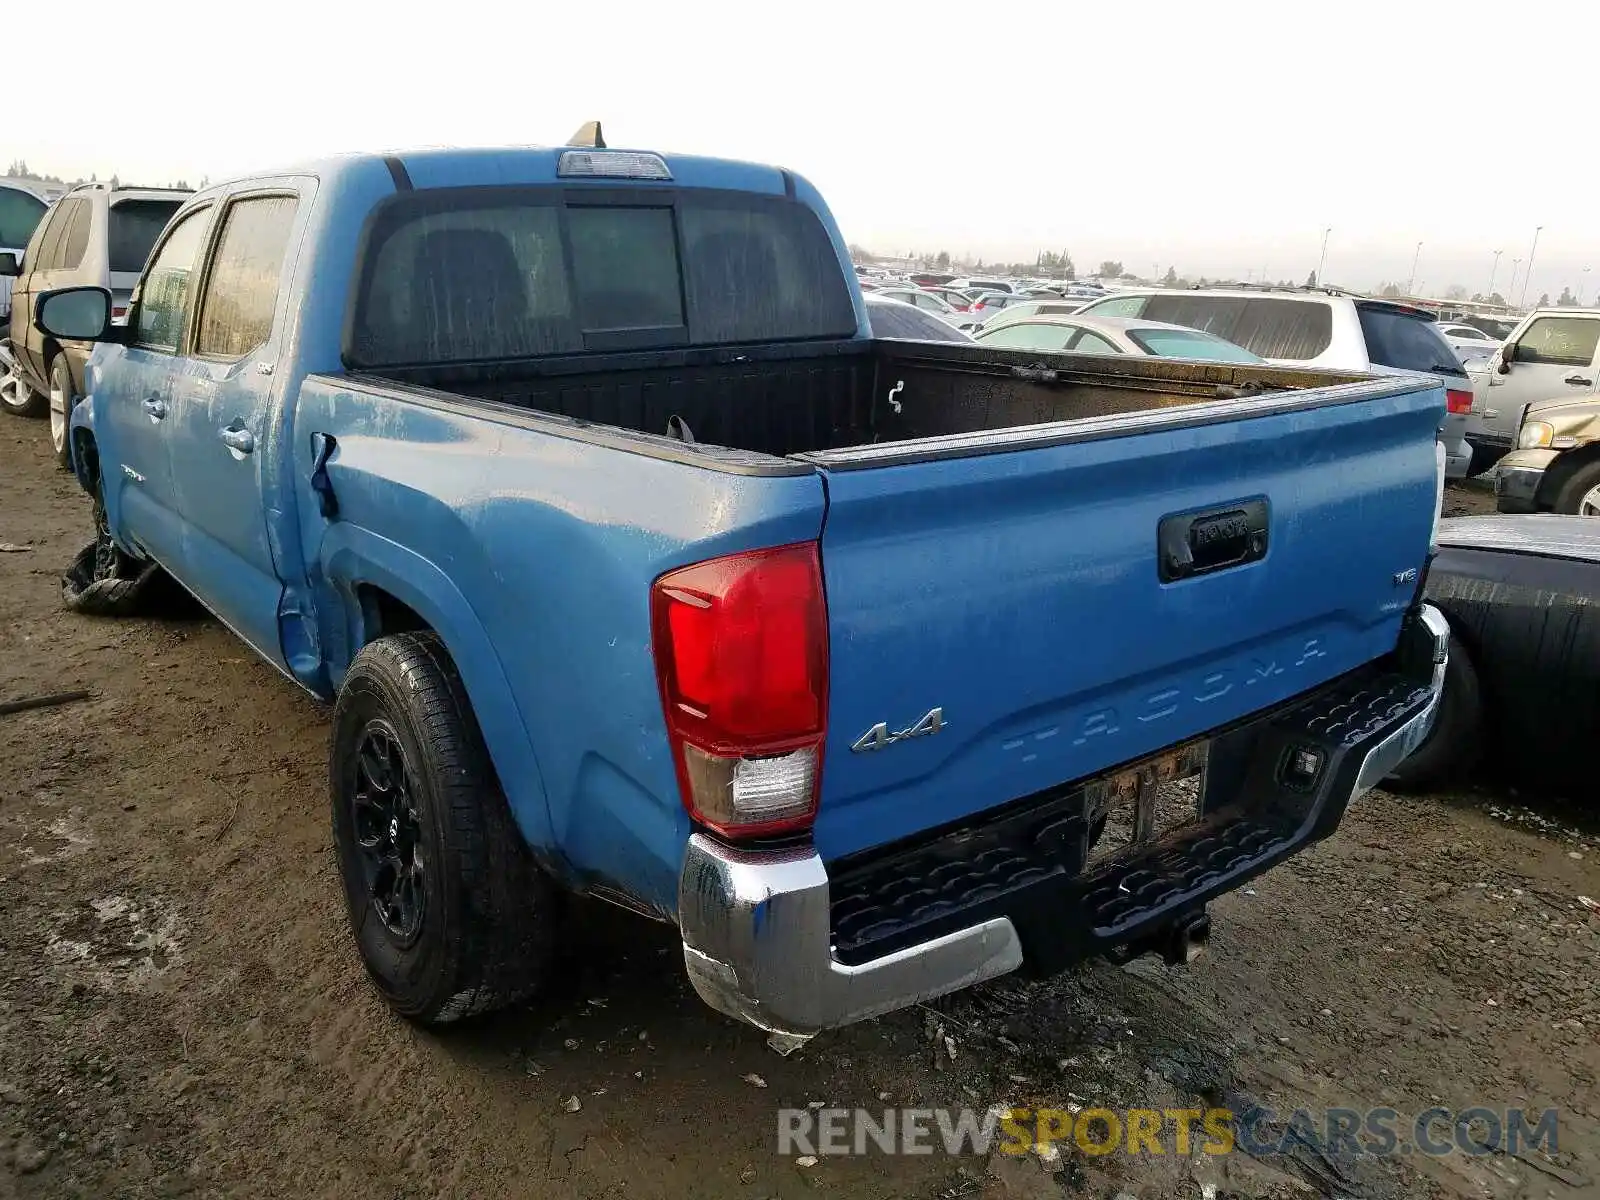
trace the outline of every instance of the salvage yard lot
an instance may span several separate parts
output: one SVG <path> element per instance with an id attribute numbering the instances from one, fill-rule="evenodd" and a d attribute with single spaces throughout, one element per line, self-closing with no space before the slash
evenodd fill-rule
<path id="1" fill-rule="evenodd" d="M 1226 1196 L 1593 1196 L 1600 1181 L 1600 917 L 1576 898 L 1600 896 L 1596 811 L 1488 794 L 1409 799 L 1376 793 L 1356 805 L 1337 837 L 1217 903 L 1211 952 L 1191 967 L 1096 965 L 1052 982 L 1008 981 L 821 1037 L 787 1059 L 701 1004 L 686 985 L 672 931 L 602 909 L 574 908 L 572 950 L 551 989 L 532 1007 L 435 1037 L 406 1026 L 369 989 L 349 942 L 330 842 L 324 774 L 327 714 L 210 620 L 112 621 L 69 616 L 59 609 L 57 576 L 90 533 L 86 501 L 52 465 L 38 429 L 12 421 L 0 437 L 0 543 L 26 548 L 0 554 L 0 700 L 76 687 L 95 689 L 92 701 L 0 718 L 0 1196 L 844 1196 L 1196 1195 L 1210 1181 Z M 1034 1159 L 866 1156 L 802 1166 L 775 1151 L 779 1107 L 993 1104 L 1045 1106 L 1331 1108 L 1558 1108 L 1560 1148 L 1552 1155 L 1349 1160 L 1304 1149 L 1284 1158 L 1063 1157 L 1053 1176 Z M 1449 512 L 1484 509 L 1483 493 L 1451 489 Z"/>

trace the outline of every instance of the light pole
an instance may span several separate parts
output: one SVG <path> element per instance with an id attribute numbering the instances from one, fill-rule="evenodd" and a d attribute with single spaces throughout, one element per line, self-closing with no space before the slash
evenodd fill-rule
<path id="1" fill-rule="evenodd" d="M 1508 305 L 1510 302 L 1510 296 L 1515 292 L 1518 269 L 1522 260 L 1514 257 L 1512 274 L 1508 288 L 1507 299 Z"/>
<path id="2" fill-rule="evenodd" d="M 1531 277 L 1537 245 L 1542 225 L 1536 227 L 1536 228 L 1528 260 L 1528 267 L 1524 277 L 1522 290 L 1518 306 L 1525 304 L 1527 292 Z"/>
<path id="3" fill-rule="evenodd" d="M 1578 293 L 1577 299 L 1579 307 L 1583 307 L 1583 296 L 1586 290 L 1586 277 L 1590 270 L 1589 266 L 1581 269 L 1580 278 L 1580 287 Z"/>
<path id="4" fill-rule="evenodd" d="M 1325 285 L 1324 274 L 1326 255 L 1329 237 L 1331 233 L 1331 227 L 1326 227 L 1324 233 L 1316 276 L 1318 287 Z"/>
<path id="5" fill-rule="evenodd" d="M 1493 252 L 1493 263 L 1487 292 L 1485 293 L 1486 297 L 1492 297 L 1494 290 L 1493 286 L 1497 272 L 1498 263 L 1504 250 L 1497 250 Z"/>
<path id="6" fill-rule="evenodd" d="M 1415 284 L 1418 263 L 1423 242 L 1419 241 L 1416 245 L 1411 273 L 1408 283 L 1407 294 L 1414 295 L 1413 289 Z"/>

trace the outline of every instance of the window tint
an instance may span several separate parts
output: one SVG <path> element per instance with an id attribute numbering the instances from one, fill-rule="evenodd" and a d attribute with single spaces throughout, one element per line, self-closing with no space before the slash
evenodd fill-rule
<path id="1" fill-rule="evenodd" d="M 979 339 L 983 344 L 1000 347 L 1056 351 L 1062 350 L 1068 341 L 1077 331 L 1075 327 L 1017 322 L 1001 326 L 981 335 Z"/>
<path id="2" fill-rule="evenodd" d="M 369 250 L 360 276 L 348 355 L 351 365 L 376 366 L 527 357 L 585 350 L 587 334 L 633 330 L 665 330 L 667 342 L 704 344 L 851 335 L 856 329 L 855 308 L 831 242 L 813 212 L 789 201 L 767 203 L 760 199 L 683 196 L 675 207 L 593 206 L 558 207 L 551 191 L 508 188 L 418 193 L 393 201 L 377 214 L 367 236 Z M 568 263 L 563 246 L 563 223 L 573 259 Z"/>
<path id="3" fill-rule="evenodd" d="M 684 326 L 678 257 L 671 210 L 666 208 L 595 207 L 569 209 L 568 220 L 574 281 L 576 285 L 581 323 L 586 331 Z"/>
<path id="4" fill-rule="evenodd" d="M 45 203 L 29 193 L 11 187 L 0 187 L 0 248 L 19 250 L 27 245 L 47 209 Z"/>
<path id="5" fill-rule="evenodd" d="M 70 210 L 56 257 L 56 266 L 62 269 L 72 270 L 78 268 L 82 263 L 88 243 L 92 218 L 92 204 L 88 199 L 78 198 L 69 201 Z"/>
<path id="6" fill-rule="evenodd" d="M 39 233 L 38 246 L 29 245 L 26 260 L 31 269 L 40 271 L 53 269 L 57 261 L 64 234 L 72 216 L 71 202 L 61 201 L 54 206 Z"/>
<path id="7" fill-rule="evenodd" d="M 1150 296 L 1141 317 L 1199 329 L 1243 347 L 1263 358 L 1300 361 L 1312 360 L 1328 348 L 1332 337 L 1332 313 L 1328 303 L 1268 297 L 1233 297 L 1186 293 Z M 1096 305 L 1095 312 L 1108 311 Z"/>
<path id="8" fill-rule="evenodd" d="M 1372 304 L 1358 304 L 1357 308 L 1369 358 L 1373 364 L 1403 370 L 1460 375 L 1466 372 L 1433 321 L 1423 315 L 1395 307 Z"/>
<path id="9" fill-rule="evenodd" d="M 187 314 L 190 286 L 198 252 L 208 223 L 209 209 L 201 209 L 183 218 L 160 248 L 142 280 L 137 308 L 134 341 L 139 344 L 169 350 L 177 348 Z"/>
<path id="10" fill-rule="evenodd" d="M 686 282 L 694 341 L 711 343 L 851 335 L 856 327 L 855 313 L 832 244 L 814 213 L 800 205 L 786 202 L 755 206 L 749 201 L 702 202 L 697 199 L 684 202 L 679 209 L 686 263 Z"/>
<path id="11" fill-rule="evenodd" d="M 379 231 L 351 349 L 355 360 L 366 365 L 458 361 L 484 358 L 533 356 L 582 350 L 563 263 L 559 209 L 549 205 L 515 204 L 506 207 L 454 208 L 399 217 L 386 237 Z"/>
<path id="12" fill-rule="evenodd" d="M 58 204 L 43 218 L 26 245 L 23 262 L 24 271 L 28 271 L 45 261 L 44 255 L 47 245 L 53 240 L 59 239 L 61 229 L 60 216 L 63 209 Z"/>
<path id="13" fill-rule="evenodd" d="M 1091 354 L 1113 354 L 1120 353 L 1120 349 L 1098 334 L 1086 330 L 1080 334 L 1076 342 L 1072 344 L 1071 349 L 1077 352 Z"/>
<path id="14" fill-rule="evenodd" d="M 1543 317 L 1535 320 L 1517 341 L 1517 361 L 1588 367 L 1593 360 L 1597 342 L 1600 337 L 1600 320 L 1562 317 Z"/>
<path id="15" fill-rule="evenodd" d="M 1079 311 L 1100 316 L 1136 317 L 1145 315 L 1144 310 L 1148 297 L 1142 296 L 1122 296 L 1088 304 Z"/>
<path id="16" fill-rule="evenodd" d="M 195 354 L 237 359 L 265 343 L 270 338 L 281 273 L 298 201 L 291 196 L 270 196 L 244 199 L 230 204 L 224 216 L 222 229 L 200 307 L 199 331 L 195 343 Z"/>
<path id="17" fill-rule="evenodd" d="M 1242 347 L 1196 330 L 1177 330 L 1142 328 L 1127 331 L 1129 338 L 1151 355 L 1184 359 L 1245 363 L 1260 362 L 1258 356 Z"/>
<path id="18" fill-rule="evenodd" d="M 108 237 L 109 270 L 114 273 L 137 273 L 142 270 L 154 243 L 181 202 L 152 200 L 126 200 L 112 205 L 109 216 Z"/>
<path id="19" fill-rule="evenodd" d="M 867 302 L 869 321 L 873 337 L 932 341 L 968 341 L 967 337 L 940 319 L 902 302 L 873 300 Z"/>

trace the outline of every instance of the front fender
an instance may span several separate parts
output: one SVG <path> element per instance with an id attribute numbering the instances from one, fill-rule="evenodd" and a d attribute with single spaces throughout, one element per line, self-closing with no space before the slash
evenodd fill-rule
<path id="1" fill-rule="evenodd" d="M 91 496 L 96 496 L 98 489 L 98 456 L 83 453 L 85 446 L 96 447 L 98 443 L 94 413 L 94 392 L 86 393 L 70 414 L 68 438 L 72 472 L 80 487 Z"/>
<path id="2" fill-rule="evenodd" d="M 357 589 L 364 583 L 385 590 L 411 608 L 439 634 L 457 667 L 513 815 L 527 843 L 550 865 L 566 866 L 554 836 L 544 781 L 503 666 L 482 624 L 453 582 L 433 563 L 401 545 L 361 527 L 339 521 L 328 528 L 319 555 L 326 578 L 320 603 L 333 602 L 332 611 L 344 611 L 348 652 L 329 656 L 341 664 L 333 685 L 339 685 L 353 651 L 367 640 Z M 337 593 L 337 598 L 326 595 L 330 588 Z"/>

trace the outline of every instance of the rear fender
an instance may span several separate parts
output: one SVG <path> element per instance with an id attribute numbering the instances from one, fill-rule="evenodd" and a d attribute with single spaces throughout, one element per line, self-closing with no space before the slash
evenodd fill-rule
<path id="1" fill-rule="evenodd" d="M 320 556 L 326 575 L 318 602 L 346 615 L 344 647 L 326 647 L 334 686 L 340 683 L 355 652 L 371 638 L 357 592 L 363 583 L 385 590 L 414 610 L 440 636 L 456 665 L 514 817 L 526 842 L 547 865 L 567 874 L 553 834 L 546 789 L 507 676 L 482 624 L 452 581 L 430 561 L 396 543 L 360 527 L 341 522 L 328 527 Z"/>

